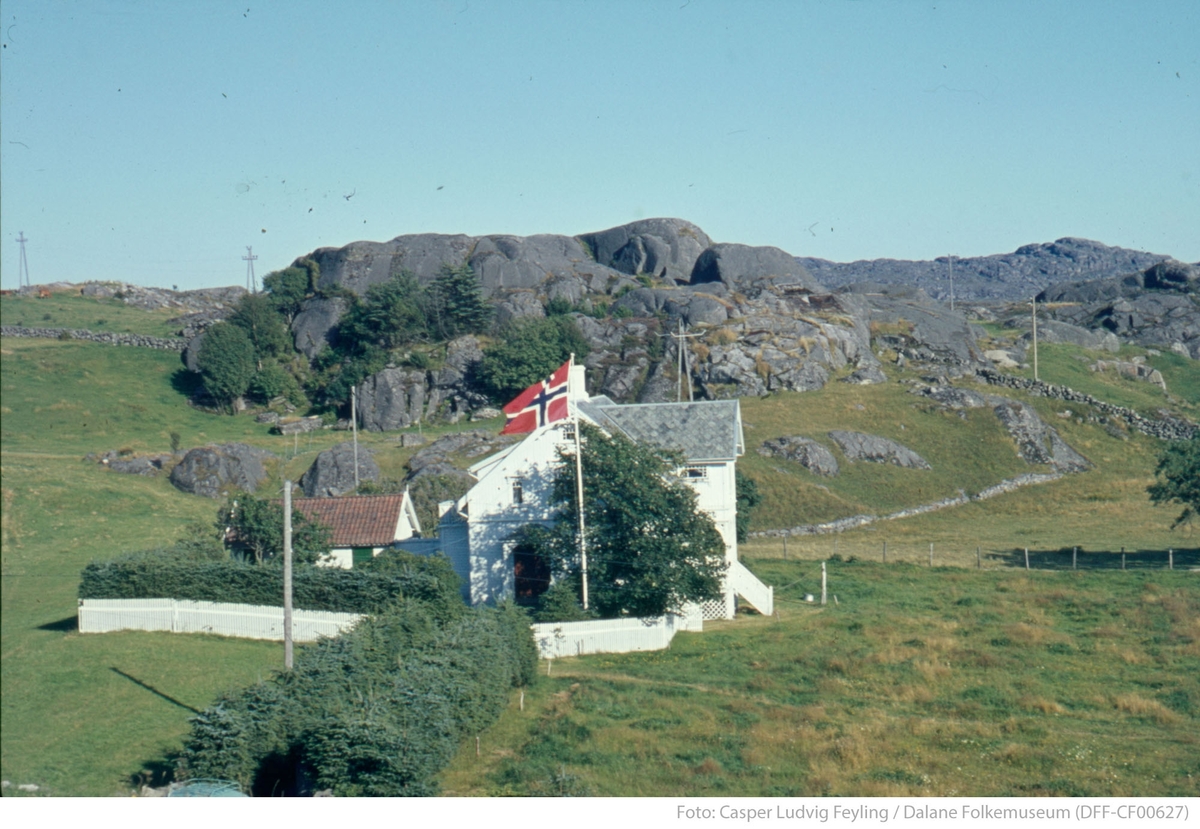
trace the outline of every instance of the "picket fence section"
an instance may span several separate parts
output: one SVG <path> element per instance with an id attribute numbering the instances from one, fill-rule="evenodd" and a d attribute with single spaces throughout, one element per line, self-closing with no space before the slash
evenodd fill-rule
<path id="1" fill-rule="evenodd" d="M 86 599 L 79 601 L 78 626 L 81 633 L 99 633 L 127 630 L 163 631 L 179 633 L 208 633 L 234 637 L 283 641 L 283 607 L 168 599 Z M 350 629 L 365 616 L 358 614 L 306 610 L 296 610 L 293 614 L 293 639 L 297 642 L 311 642 L 322 636 L 332 637 Z"/>
<path id="2" fill-rule="evenodd" d="M 698 607 L 693 606 L 683 615 L 670 614 L 652 619 L 615 619 L 573 622 L 534 623 L 532 627 L 540 658 L 549 659 L 597 653 L 621 653 L 667 649 L 675 634 L 681 631 L 702 631 L 703 619 Z"/>

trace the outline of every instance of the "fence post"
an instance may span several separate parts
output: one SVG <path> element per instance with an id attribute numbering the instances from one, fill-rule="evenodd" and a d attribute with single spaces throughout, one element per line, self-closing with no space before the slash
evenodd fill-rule
<path id="1" fill-rule="evenodd" d="M 1125 549 L 1126 548 L 1122 547 L 1121 558 L 1121 567 L 1122 571 L 1126 571 L 1126 558 Z"/>
<path id="2" fill-rule="evenodd" d="M 887 544 L 886 539 L 883 543 L 883 556 L 882 558 L 884 564 L 887 560 Z"/>
<path id="3" fill-rule="evenodd" d="M 788 551 L 787 546 L 788 538 L 786 534 L 783 537 L 783 556 L 784 560 L 788 560 Z"/>
<path id="4" fill-rule="evenodd" d="M 981 553 L 980 548 L 978 545 L 976 549 L 977 563 L 977 569 L 981 569 Z"/>
<path id="5" fill-rule="evenodd" d="M 1077 556 L 1078 546 L 1073 547 L 1072 569 L 1075 570 L 1077 569 Z"/>
<path id="6" fill-rule="evenodd" d="M 1173 570 L 1173 549 L 1169 548 L 1168 553 L 1168 560 L 1169 570 Z"/>
<path id="7" fill-rule="evenodd" d="M 929 566 L 931 567 L 933 566 L 934 552 L 934 544 L 930 542 L 929 549 Z"/>
<path id="8" fill-rule="evenodd" d="M 822 606 L 826 605 L 827 595 L 827 584 L 826 563 L 822 562 L 821 568 L 822 572 L 821 595 L 821 604 Z"/>
<path id="9" fill-rule="evenodd" d="M 1030 569 L 1029 558 L 1029 554 L 1028 547 L 1024 547 L 1025 563 L 1025 569 L 1028 570 Z"/>

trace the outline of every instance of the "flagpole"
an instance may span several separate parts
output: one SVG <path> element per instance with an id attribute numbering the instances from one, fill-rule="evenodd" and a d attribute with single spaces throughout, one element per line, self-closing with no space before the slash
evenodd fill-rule
<path id="1" fill-rule="evenodd" d="M 577 405 L 573 405 L 574 425 L 576 479 L 577 483 L 577 507 L 579 527 L 579 541 L 581 561 L 582 587 L 582 604 L 584 611 L 588 610 L 589 601 L 588 592 L 587 557 L 585 535 L 585 527 L 580 431 L 580 422 Z M 569 367 L 573 369 L 574 361 L 574 355 L 572 352 Z M 568 378 L 571 377 L 569 368 Z"/>

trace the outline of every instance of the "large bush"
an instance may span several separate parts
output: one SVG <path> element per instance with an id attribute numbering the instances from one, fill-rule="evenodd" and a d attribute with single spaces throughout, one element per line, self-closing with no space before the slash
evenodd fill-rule
<path id="1" fill-rule="evenodd" d="M 79 594 L 80 599 L 126 599 L 159 598 L 281 606 L 283 594 L 283 568 L 258 566 L 235 561 L 191 560 L 163 556 L 154 552 L 130 555 L 118 560 L 90 563 L 82 573 Z M 387 554 L 392 564 L 385 569 L 368 567 L 349 570 L 308 566 L 296 567 L 293 576 L 293 603 L 299 609 L 372 614 L 403 596 L 420 599 L 445 618 L 462 605 L 457 577 L 445 557 L 420 557 L 398 551 Z"/>
<path id="2" fill-rule="evenodd" d="M 231 405 L 234 409 L 249 387 L 256 370 L 254 345 L 241 328 L 226 322 L 218 322 L 206 331 L 197 355 L 197 363 L 206 390 L 217 401 Z"/>
<path id="3" fill-rule="evenodd" d="M 461 603 L 449 619 L 418 599 L 401 599 L 351 632 L 300 649 L 294 670 L 225 697 L 193 719 L 179 767 L 184 776 L 229 778 L 258 793 L 304 794 L 326 789 L 339 796 L 427 795 L 436 792 L 435 774 L 449 762 L 461 741 L 492 724 L 506 705 L 510 688 L 529 682 L 536 668 L 536 654 L 527 617 L 512 608 L 467 610 Z"/>
<path id="4" fill-rule="evenodd" d="M 546 318 L 520 318 L 507 325 L 500 331 L 495 345 L 487 349 L 477 371 L 477 380 L 480 387 L 496 401 L 504 403 L 531 385 L 546 378 L 573 355 L 580 364 L 589 352 L 589 344 L 572 317 L 554 316 Z"/>

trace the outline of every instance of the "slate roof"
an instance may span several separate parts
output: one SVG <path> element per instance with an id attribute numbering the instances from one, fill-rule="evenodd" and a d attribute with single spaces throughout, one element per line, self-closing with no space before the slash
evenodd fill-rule
<path id="1" fill-rule="evenodd" d="M 656 445 L 668 449 L 681 451 L 690 462 L 733 460 L 745 452 L 739 404 L 737 400 L 670 403 L 617 405 L 607 398 L 594 398 L 578 404 L 581 412 L 603 427 L 614 427 L 636 442 Z"/>
<path id="2" fill-rule="evenodd" d="M 293 508 L 308 517 L 332 528 L 332 547 L 341 548 L 388 546 L 396 540 L 397 529 L 404 507 L 405 493 L 391 495 L 355 496 L 336 498 L 298 498 L 293 500 Z"/>

